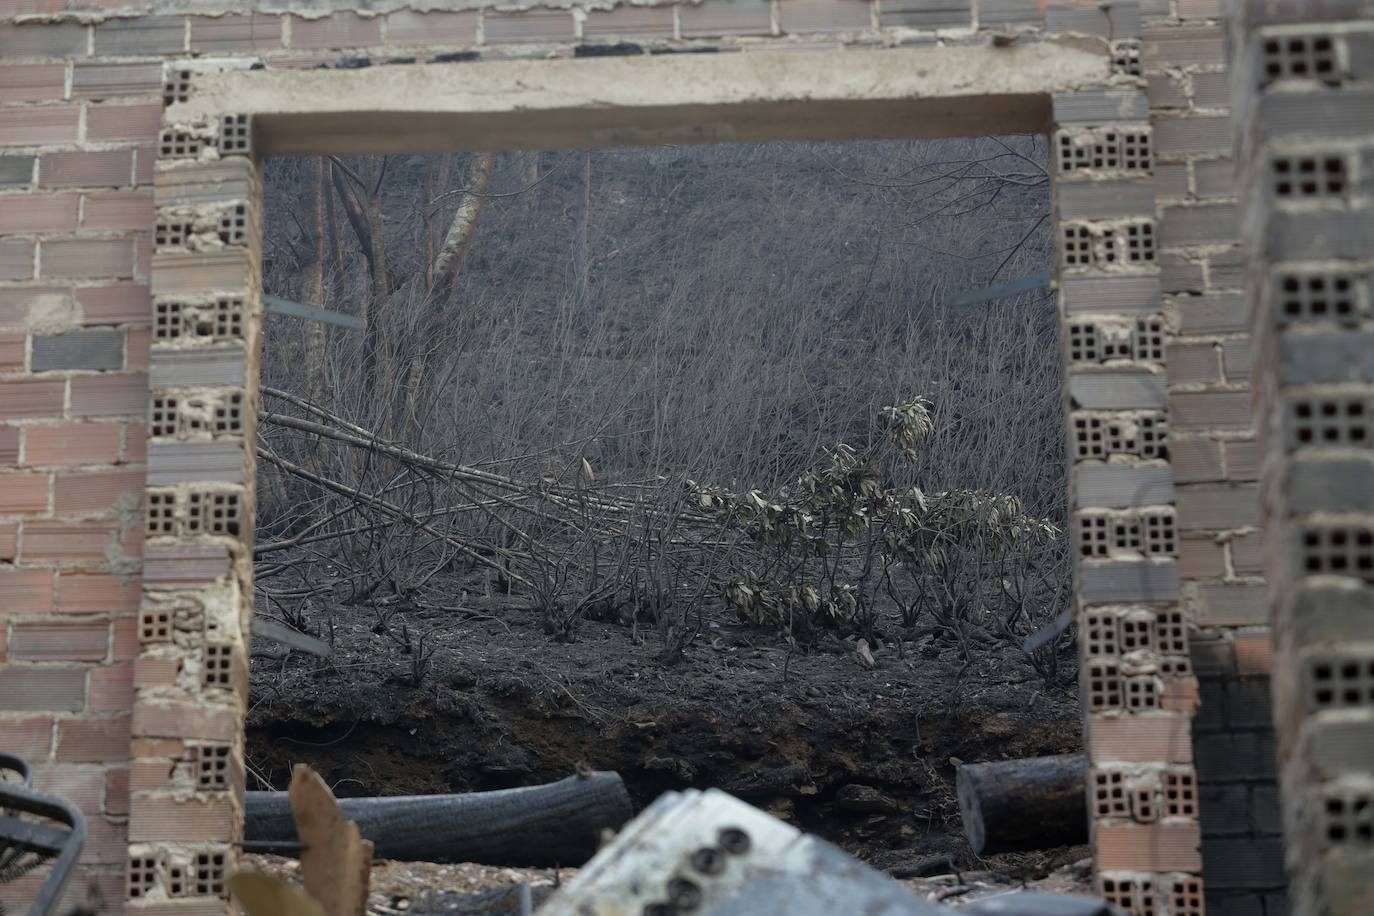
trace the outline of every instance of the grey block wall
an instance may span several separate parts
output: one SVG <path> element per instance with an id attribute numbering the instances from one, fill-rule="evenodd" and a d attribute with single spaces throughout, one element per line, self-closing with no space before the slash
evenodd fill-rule
<path id="1" fill-rule="evenodd" d="M 1267 614 L 1275 630 L 1274 708 L 1291 909 L 1296 914 L 1366 914 L 1374 912 L 1374 511 L 1374 421 L 1374 351 L 1370 307 L 1374 234 L 1374 4 L 1366 0 L 1290 3 L 1233 0 L 1229 18 L 1239 217 L 1247 255 L 1243 273 L 1258 421 L 1268 584 Z M 1238 831 L 1232 795 L 1203 795 L 1204 829 Z M 1251 797 L 1244 838 L 1263 844 L 1274 827 L 1269 794 Z M 1228 682 L 1218 702 L 1222 717 L 1230 717 L 1233 692 L 1252 688 Z M 1257 688 L 1235 700 L 1241 708 L 1264 701 Z M 1239 722 L 1208 719 L 1198 724 L 1239 729 Z M 1263 784 L 1255 773 L 1251 793 Z"/>

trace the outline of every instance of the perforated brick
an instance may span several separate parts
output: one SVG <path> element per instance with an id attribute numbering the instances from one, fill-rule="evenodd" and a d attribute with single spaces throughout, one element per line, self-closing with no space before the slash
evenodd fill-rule
<path id="1" fill-rule="evenodd" d="M 1159 814 L 1156 802 L 1154 789 L 1149 786 L 1138 786 L 1131 792 L 1131 813 L 1134 820 L 1140 823 L 1151 823 L 1158 820 Z"/>
<path id="2" fill-rule="evenodd" d="M 1119 626 L 1120 648 L 1123 653 L 1153 650 L 1156 641 L 1154 616 L 1149 614 L 1132 613 L 1122 618 Z"/>
<path id="3" fill-rule="evenodd" d="M 247 243 L 248 235 L 248 207 L 244 204 L 238 204 L 221 217 L 218 230 L 221 241 L 228 245 L 241 246 Z"/>
<path id="4" fill-rule="evenodd" d="M 1134 174 L 1150 174 L 1153 166 L 1151 135 L 1148 128 L 1122 128 L 1118 129 L 1062 129 L 1057 132 L 1058 167 L 1061 175 L 1086 170 L 1127 172 Z"/>
<path id="5" fill-rule="evenodd" d="M 1086 614 L 1085 623 L 1086 655 L 1091 656 L 1105 655 L 1114 657 L 1119 652 L 1117 616 L 1111 611 L 1091 611 Z"/>
<path id="6" fill-rule="evenodd" d="M 1374 846 L 1374 791 L 1366 787 L 1336 784 L 1324 786 L 1321 810 L 1321 834 L 1329 846 Z"/>
<path id="7" fill-rule="evenodd" d="M 245 155 L 251 152 L 251 123 L 248 115 L 222 115 L 219 124 L 218 149 L 222 155 L 230 155 L 234 154 Z"/>
<path id="8" fill-rule="evenodd" d="M 1137 39 L 1125 39 L 1111 42 L 1114 72 L 1132 76 L 1140 76 L 1142 72 L 1141 65 L 1141 42 Z"/>
<path id="9" fill-rule="evenodd" d="M 1271 191 L 1279 201 L 1341 198 L 1348 188 L 1348 167 L 1344 157 L 1337 154 L 1322 155 L 1275 155 L 1271 160 Z"/>
<path id="10" fill-rule="evenodd" d="M 191 71 L 182 69 L 169 69 L 164 82 L 163 95 L 164 106 L 189 101 L 192 76 Z"/>
<path id="11" fill-rule="evenodd" d="M 1162 787 L 1165 817 L 1177 817 L 1196 818 L 1198 813 L 1196 775 L 1190 771 L 1168 770 L 1163 774 Z"/>
<path id="12" fill-rule="evenodd" d="M 159 136 L 158 153 L 162 159 L 193 159 L 198 157 L 204 145 L 202 138 L 195 134 L 168 128 L 161 131 Z"/>
<path id="13" fill-rule="evenodd" d="M 1073 416 L 1072 425 L 1074 433 L 1074 441 L 1075 455 L 1076 459 L 1100 458 L 1106 456 L 1106 445 L 1102 418 L 1080 415 Z"/>
<path id="14" fill-rule="evenodd" d="M 1374 439 L 1371 421 L 1371 399 L 1365 394 L 1335 393 L 1327 395 L 1304 395 L 1292 396 L 1287 400 L 1288 442 L 1290 447 L 1315 446 L 1345 446 L 1368 447 Z"/>
<path id="15" fill-rule="evenodd" d="M 1354 522 L 1346 524 L 1336 523 L 1314 523 L 1301 526 L 1300 540 L 1302 567 L 1307 574 L 1353 576 L 1374 583 L 1374 526 Z"/>
<path id="16" fill-rule="evenodd" d="M 1109 660 L 1097 660 L 1087 666 L 1087 688 L 1090 711 L 1099 712 L 1118 709 L 1123 706 L 1123 688 L 1119 664 Z"/>
<path id="17" fill-rule="evenodd" d="M 1266 39 L 1261 44 L 1262 86 L 1283 79 L 1315 80 L 1330 86 L 1340 85 L 1341 79 L 1334 40 L 1329 33 L 1275 35 Z"/>
<path id="18" fill-rule="evenodd" d="M 1152 512 L 1145 513 L 1141 516 L 1145 526 L 1145 552 L 1152 556 L 1178 556 L 1178 541 L 1173 510 Z"/>
<path id="19" fill-rule="evenodd" d="M 1132 338 L 1133 355 L 1136 360 L 1158 362 L 1165 360 L 1165 341 L 1167 329 L 1163 318 L 1143 318 L 1137 319 Z"/>
<path id="20" fill-rule="evenodd" d="M 227 745 L 218 745 L 200 744 L 191 746 L 190 750 L 195 767 L 197 789 L 201 791 L 219 791 L 229 788 L 229 772 L 231 757 L 231 748 Z"/>
<path id="21" fill-rule="evenodd" d="M 194 890 L 195 895 L 222 897 L 226 895 L 225 874 L 227 857 L 224 852 L 202 852 L 196 854 L 193 862 Z"/>
<path id="22" fill-rule="evenodd" d="M 202 685 L 207 688 L 232 688 L 233 646 L 229 644 L 217 644 L 211 643 L 204 646 Z"/>
<path id="23" fill-rule="evenodd" d="M 1110 537 L 1112 522 L 1110 516 L 1081 514 L 1078 516 L 1079 552 L 1082 557 L 1105 557 L 1109 555 L 1111 546 Z"/>
<path id="24" fill-rule="evenodd" d="M 1309 703 L 1315 711 L 1367 707 L 1374 703 L 1374 657 L 1352 653 L 1330 653 L 1305 659 Z"/>
<path id="25" fill-rule="evenodd" d="M 1135 875 L 1128 877 L 1103 875 L 1099 880 L 1099 890 L 1104 900 L 1118 907 L 1130 916 L 1157 916 L 1154 882 L 1149 876 Z"/>
<path id="26" fill-rule="evenodd" d="M 229 392 L 218 399 L 214 409 L 214 434 L 219 435 L 241 435 L 244 431 L 244 394 L 240 392 Z"/>
<path id="27" fill-rule="evenodd" d="M 178 431 L 178 398 L 173 395 L 157 396 L 152 399 L 149 433 L 154 437 L 175 436 Z"/>
<path id="28" fill-rule="evenodd" d="M 184 306 L 179 302 L 158 301 L 154 305 L 153 339 L 160 341 L 171 341 L 179 339 L 182 335 L 184 327 Z"/>
<path id="29" fill-rule="evenodd" d="M 1273 312 L 1280 325 L 1310 321 L 1331 321 L 1350 322 L 1358 319 L 1362 310 L 1358 298 L 1359 279 L 1353 272 L 1328 270 L 1296 271 L 1277 272 L 1274 277 L 1271 298 Z"/>
<path id="30" fill-rule="evenodd" d="M 1075 362 L 1098 362 L 1100 358 L 1100 350 L 1098 329 L 1093 323 L 1071 323 L 1068 327 L 1069 337 L 1070 359 Z"/>
<path id="31" fill-rule="evenodd" d="M 146 532 L 148 536 L 153 537 L 174 535 L 176 531 L 176 522 L 175 518 L 176 504 L 175 492 L 166 492 L 148 491 L 147 496 L 147 519 Z"/>
<path id="32" fill-rule="evenodd" d="M 1124 678 L 1125 692 L 1125 707 L 1132 712 L 1143 712 L 1158 709 L 1160 705 L 1160 691 L 1158 682 L 1153 676 L 1136 676 Z"/>
<path id="33" fill-rule="evenodd" d="M 1172 916 L 1204 916 L 1205 910 L 1203 883 L 1201 878 L 1193 877 L 1174 878 L 1170 883 L 1169 892 L 1170 912 Z"/>
<path id="34" fill-rule="evenodd" d="M 148 896 L 158 887 L 158 874 L 162 867 L 162 857 L 158 855 L 142 855 L 130 857 L 127 876 L 127 894 L 129 899 L 141 899 Z"/>
<path id="35" fill-rule="evenodd" d="M 1173 609 L 1163 609 L 1157 612 L 1155 634 L 1159 652 L 1165 655 L 1186 657 L 1189 653 L 1187 630 L 1187 621 L 1183 611 L 1173 607 Z"/>
<path id="36" fill-rule="evenodd" d="M 1094 817 L 1099 818 L 1119 817 L 1125 818 L 1130 816 L 1130 801 L 1127 790 L 1124 773 L 1114 770 L 1094 770 L 1092 775 L 1093 779 L 1093 799 Z"/>
<path id="37" fill-rule="evenodd" d="M 242 505 L 239 492 L 212 491 L 208 492 L 191 492 L 188 502 L 187 533 L 236 537 L 240 534 Z"/>

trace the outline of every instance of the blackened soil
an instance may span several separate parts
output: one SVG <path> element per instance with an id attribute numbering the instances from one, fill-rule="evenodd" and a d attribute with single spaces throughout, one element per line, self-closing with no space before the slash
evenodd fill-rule
<path id="1" fill-rule="evenodd" d="M 330 604 L 307 612 L 308 629 L 328 637 L 331 615 L 335 654 L 325 662 L 303 655 L 253 659 L 248 744 L 251 788 L 285 788 L 293 762 L 312 764 L 341 796 L 478 791 L 554 781 L 581 767 L 619 771 L 640 807 L 667 789 L 722 788 L 886 868 L 948 852 L 962 868 L 978 864 L 961 836 L 952 779 L 957 763 L 1065 752 L 1081 746 L 1077 701 L 1069 688 L 1046 685 L 1015 648 L 978 638 L 970 660 L 933 634 L 905 634 L 892 622 L 868 669 L 856 655 L 854 641 L 826 633 L 810 650 L 792 649 L 780 635 L 723 620 L 703 624 L 701 635 L 672 661 L 665 661 L 665 638 L 653 629 L 586 620 L 571 643 L 546 636 L 537 613 L 510 601 L 451 611 L 400 603 L 381 609 Z M 280 652 L 279 646 L 261 641 L 255 652 Z"/>

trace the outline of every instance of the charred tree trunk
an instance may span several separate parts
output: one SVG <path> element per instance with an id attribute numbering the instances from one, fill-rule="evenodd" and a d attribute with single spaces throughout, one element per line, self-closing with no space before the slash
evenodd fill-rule
<path id="1" fill-rule="evenodd" d="M 956 780 L 959 803 L 965 834 L 974 852 L 980 855 L 1080 844 L 1088 840 L 1088 816 L 1086 798 L 1087 758 L 1082 754 L 1063 755 L 964 765 L 959 768 Z"/>
<path id="2" fill-rule="evenodd" d="M 632 816 L 632 807 L 620 776 L 612 771 L 570 777 L 548 785 L 470 794 L 339 799 L 339 805 L 345 818 L 356 823 L 363 838 L 373 841 L 376 857 L 406 861 L 467 862 L 494 865 L 551 867 L 581 865 L 597 850 L 602 830 L 618 828 Z M 245 847 L 263 851 L 291 852 L 298 848 L 296 830 L 287 792 L 248 792 L 245 796 Z"/>
<path id="3" fill-rule="evenodd" d="M 320 308 L 324 307 L 325 222 L 324 201 L 329 192 L 325 184 L 325 166 L 323 157 L 313 157 L 307 161 L 303 185 L 302 206 L 307 236 L 304 240 L 305 257 L 301 286 L 302 303 Z M 310 400 L 322 404 L 324 389 L 325 331 L 322 322 L 305 322 L 307 386 Z"/>

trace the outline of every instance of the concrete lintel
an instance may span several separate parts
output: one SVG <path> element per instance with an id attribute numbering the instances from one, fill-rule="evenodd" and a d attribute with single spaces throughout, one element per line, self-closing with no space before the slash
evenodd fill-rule
<path id="1" fill-rule="evenodd" d="M 255 151 L 265 155 L 414 153 L 434 151 L 581 148 L 662 144 L 822 139 L 976 136 L 1047 131 L 1051 120 L 1051 94 L 1113 83 L 1106 43 L 1072 38 L 1021 44 L 835 51 L 731 53 L 620 58 L 490 61 L 311 71 L 269 69 L 197 74 L 189 101 L 169 107 L 164 122 L 172 126 L 226 113 L 254 115 Z"/>

